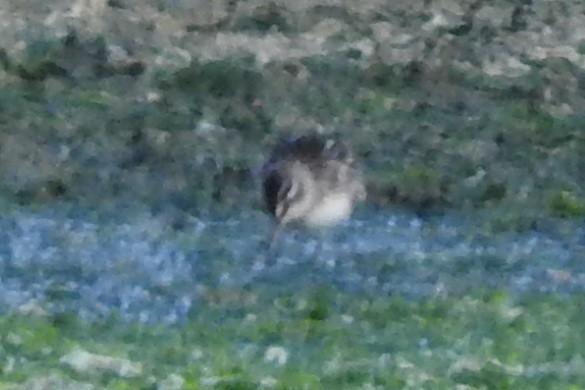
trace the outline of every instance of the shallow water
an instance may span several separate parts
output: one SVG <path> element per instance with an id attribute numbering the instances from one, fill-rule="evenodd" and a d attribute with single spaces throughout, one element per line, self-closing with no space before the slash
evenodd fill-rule
<path id="1" fill-rule="evenodd" d="M 59 205 L 47 209 L 20 208 L 4 215 L 0 221 L 0 306 L 3 312 L 31 302 L 50 312 L 73 312 L 87 318 L 106 316 L 115 310 L 128 320 L 175 323 L 196 312 L 202 302 L 202 294 L 210 289 L 258 290 L 265 294 L 279 296 L 318 286 L 331 286 L 359 294 L 393 295 L 398 294 L 416 299 L 436 295 L 465 294 L 475 289 L 494 288 L 518 293 L 544 291 L 564 294 L 585 291 L 585 228 L 576 221 L 568 234 L 536 232 L 489 235 L 478 228 L 474 216 L 447 216 L 424 218 L 390 209 L 363 208 L 349 221 L 326 232 L 317 232 L 304 229 L 289 229 L 278 244 L 277 256 L 267 265 L 264 247 L 271 228 L 271 220 L 258 210 L 242 210 L 227 218 L 213 217 L 197 218 L 174 212 L 153 213 L 145 209 L 130 210 L 120 206 L 98 212 L 78 207 Z"/>

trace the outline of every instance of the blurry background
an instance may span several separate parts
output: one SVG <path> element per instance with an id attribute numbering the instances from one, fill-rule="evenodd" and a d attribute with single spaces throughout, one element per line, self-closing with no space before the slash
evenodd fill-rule
<path id="1" fill-rule="evenodd" d="M 252 173 L 277 134 L 313 131 L 339 134 L 353 144 L 366 166 L 373 201 L 414 207 L 490 208 L 507 226 L 524 228 L 544 216 L 583 216 L 585 212 L 585 138 L 585 17 L 580 1 L 551 2 L 371 1 L 292 1 L 91 0 L 42 2 L 31 0 L 3 3 L 0 7 L 0 124 L 0 180 L 2 193 L 24 203 L 58 199 L 101 201 L 125 195 L 150 204 L 168 202 L 195 214 L 212 201 L 230 206 L 255 196 Z"/>
<path id="2" fill-rule="evenodd" d="M 583 1 L 343 0 L 17 0 L 0 2 L 0 389 L 255 389 L 259 388 L 476 389 L 585 389 L 585 299 L 585 8 Z M 260 205 L 256 175 L 268 148 L 282 135 L 316 132 L 346 139 L 363 163 L 370 196 L 350 221 L 323 233 L 291 228 L 283 238 L 276 264 L 265 268 L 262 248 L 273 224 Z"/>

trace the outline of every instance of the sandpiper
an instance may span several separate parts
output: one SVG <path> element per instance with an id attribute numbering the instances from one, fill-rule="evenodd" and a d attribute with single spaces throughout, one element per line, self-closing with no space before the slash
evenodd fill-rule
<path id="1" fill-rule="evenodd" d="M 362 174 L 351 151 L 344 142 L 329 140 L 317 135 L 306 135 L 295 139 L 282 141 L 275 146 L 262 168 L 263 190 L 264 201 L 269 212 L 276 218 L 278 225 L 274 232 L 273 243 L 286 224 L 298 222 L 313 227 L 323 227 L 333 225 L 350 217 L 356 202 L 365 200 L 366 191 Z"/>

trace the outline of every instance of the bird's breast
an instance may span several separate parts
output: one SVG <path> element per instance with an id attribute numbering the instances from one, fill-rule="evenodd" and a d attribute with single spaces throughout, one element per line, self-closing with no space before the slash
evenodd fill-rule
<path id="1" fill-rule="evenodd" d="M 351 214 L 353 207 L 353 200 L 350 194 L 344 193 L 328 194 L 318 201 L 307 214 L 304 219 L 307 224 L 316 227 L 332 225 L 348 218 Z"/>

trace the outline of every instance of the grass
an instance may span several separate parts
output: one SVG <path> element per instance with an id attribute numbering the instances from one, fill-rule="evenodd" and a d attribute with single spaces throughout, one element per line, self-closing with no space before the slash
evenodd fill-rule
<path id="1" fill-rule="evenodd" d="M 573 224 L 562 225 L 561 219 L 577 221 L 585 215 L 583 118 L 583 70 L 564 59 L 537 60 L 519 57 L 532 70 L 524 77 L 490 77 L 480 65 L 492 54 L 491 39 L 507 41 L 507 32 L 470 25 L 471 31 L 426 32 L 424 56 L 405 65 L 383 64 L 378 47 L 371 56 L 352 46 L 339 52 L 339 45 L 371 37 L 371 23 L 388 21 L 398 34 L 419 35 L 419 25 L 432 19 L 430 10 L 406 10 L 390 5 L 376 11 L 374 16 L 356 15 L 352 8 L 311 5 L 299 14 L 272 4 L 230 19 L 209 21 L 218 31 L 239 33 L 235 39 L 278 33 L 295 43 L 296 35 L 328 17 L 348 26 L 328 41 L 332 49 L 318 54 L 300 49 L 299 59 L 274 59 L 260 66 L 256 48 L 244 49 L 245 54 L 210 55 L 199 41 L 209 26 L 186 25 L 186 33 L 173 30 L 172 23 L 183 24 L 182 5 L 158 9 L 161 19 L 139 6 L 109 0 L 108 7 L 124 9 L 100 33 L 51 7 L 44 22 L 68 26 L 65 37 L 30 23 L 12 38 L 6 33 L 0 48 L 0 144 L 7 146 L 0 155 L 0 209 L 8 213 L 16 203 L 40 206 L 56 201 L 96 204 L 125 196 L 157 207 L 171 205 L 195 215 L 216 212 L 232 216 L 234 206 L 248 208 L 257 198 L 253 172 L 266 148 L 282 132 L 298 133 L 319 128 L 348 139 L 364 163 L 372 201 L 384 205 L 392 202 L 420 212 L 437 207 L 464 213 L 479 210 L 486 233 L 543 229 L 553 225 L 573 236 Z M 295 294 L 278 295 L 275 288 L 257 286 L 244 290 L 206 290 L 186 321 L 175 327 L 128 323 L 115 316 L 91 323 L 71 314 L 40 316 L 6 313 L 0 316 L 0 389 L 33 387 L 45 378 L 62 378 L 53 388 L 81 388 L 81 383 L 109 389 L 379 388 L 384 389 L 585 389 L 585 320 L 583 294 L 567 296 L 528 293 L 516 296 L 494 290 L 415 301 L 395 296 L 364 296 L 329 288 L 301 286 Z M 75 371 L 59 360 L 75 349 L 141 363 L 141 374 L 127 377 L 111 370 Z M 453 279 L 476 272 L 501 271 L 505 265 L 496 257 L 477 257 L 471 261 L 466 257 L 447 271 Z M 55 302 L 78 299 L 61 283 L 45 292 Z M 380 278 L 395 271 L 387 253 L 381 252 Z M 6 18 L 28 16 L 30 9 L 10 6 Z M 208 258 L 222 252 L 220 241 L 210 240 Z M 191 286 L 188 279 L 173 279 L 172 292 Z M 576 114 L 555 115 L 551 107 L 565 104 Z M 179 49 L 182 58 L 162 60 L 166 49 Z M 436 58 L 465 59 L 466 69 Z M 523 18 L 510 24 L 522 31 Z M 84 268 L 76 263 L 71 272 L 79 274 Z M 539 21 L 538 12 L 530 12 L 530 20 Z M 148 296 L 147 304 L 156 305 L 156 297 Z M 221 271 L 221 260 L 211 269 Z M 90 232 L 78 236 L 89 241 Z M 575 48 L 583 55 L 585 45 Z"/>
<path id="2" fill-rule="evenodd" d="M 184 389 L 214 388 L 223 389 L 281 388 L 387 388 L 452 389 L 459 385 L 464 388 L 503 389 L 534 388 L 585 389 L 585 362 L 582 355 L 585 345 L 584 297 L 580 295 L 568 297 L 536 294 L 513 297 L 499 291 L 478 292 L 468 296 L 437 297 L 422 301 L 411 301 L 396 297 L 378 297 L 353 295 L 340 291 L 322 287 L 305 289 L 293 295 L 268 298 L 260 288 L 237 292 L 216 291 L 214 300 L 205 297 L 184 325 L 175 327 L 123 323 L 114 317 L 95 322 L 87 322 L 70 315 L 34 317 L 17 314 L 6 314 L 0 318 L 0 359 L 2 370 L 0 390 L 51 374 L 64 380 L 89 383 L 109 389 L 156 388 L 169 378 L 179 376 Z M 138 376 L 127 377 L 108 371 L 75 372 L 58 360 L 75 347 L 93 353 L 123 358 L 141 364 L 142 370 Z M 254 299 L 234 302 L 233 293 L 245 294 Z"/>
<path id="3" fill-rule="evenodd" d="M 584 123 L 577 114 L 559 118 L 547 112 L 532 89 L 544 87 L 539 79 L 531 86 L 523 86 L 523 80 L 509 80 L 503 85 L 485 75 L 455 74 L 449 67 L 436 74 L 421 66 L 402 67 L 348 62 L 343 54 L 310 55 L 289 63 L 270 63 L 261 69 L 252 55 L 205 61 L 196 56 L 178 68 L 153 68 L 143 75 L 130 75 L 119 69 L 103 75 L 95 69 L 114 66 L 95 54 L 101 52 L 110 38 L 78 33 L 61 40 L 50 38 L 31 39 L 26 56 L 14 59 L 4 52 L 6 86 L 1 93 L 0 137 L 22 145 L 22 153 L 3 153 L 0 175 L 0 192 L 29 204 L 55 198 L 98 200 L 126 193 L 152 204 L 175 201 L 184 209 L 204 209 L 211 199 L 230 204 L 257 196 L 248 189 L 254 186 L 253 172 L 265 150 L 281 132 L 298 133 L 321 127 L 349 140 L 366 167 L 372 198 L 382 204 L 399 203 L 416 210 L 446 206 L 460 210 L 502 207 L 515 211 L 513 218 L 524 224 L 525 215 L 569 218 L 583 216 L 583 184 L 577 179 L 584 166 L 579 156 L 584 144 L 580 129 Z M 74 75 L 80 68 L 90 72 L 74 79 L 53 74 L 59 67 Z M 65 55 L 74 48 L 82 50 L 76 58 Z M 22 169 L 25 157 L 31 170 Z M 161 191 L 150 191 L 154 185 Z"/>

